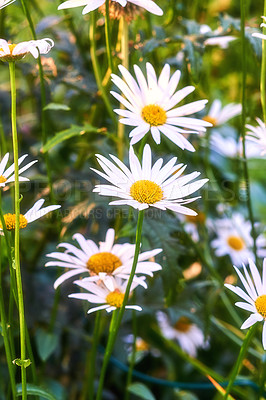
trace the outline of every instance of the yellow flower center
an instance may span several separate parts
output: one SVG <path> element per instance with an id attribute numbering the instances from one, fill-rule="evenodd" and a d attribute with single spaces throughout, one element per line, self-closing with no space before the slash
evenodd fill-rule
<path id="1" fill-rule="evenodd" d="M 134 200 L 135 200 L 141 203 L 152 204 L 153 204 L 163 199 L 163 191 L 159 185 L 152 181 L 148 180 L 138 180 L 140 181 L 136 181 L 131 187 L 130 190 L 130 194 Z"/>
<path id="2" fill-rule="evenodd" d="M 10 231 L 15 229 L 15 227 L 16 215 L 14 214 L 9 213 L 4 215 L 4 219 L 6 227 L 7 230 Z M 27 227 L 28 222 L 24 215 L 20 214 L 19 219 L 19 228 L 22 229 Z M 3 229 L 1 222 L 0 223 L 0 228 Z"/>
<path id="3" fill-rule="evenodd" d="M 151 125 L 152 126 L 159 126 L 165 124 L 167 120 L 167 116 L 165 110 L 161 107 L 157 105 L 153 104 L 144 107 L 141 114 L 144 121 Z"/>
<path id="4" fill-rule="evenodd" d="M 136 341 L 136 350 L 139 351 L 147 351 L 149 348 L 149 344 L 147 342 L 140 338 L 137 338 Z"/>
<path id="5" fill-rule="evenodd" d="M 214 118 L 210 116 L 209 117 L 208 115 L 204 117 L 203 120 L 210 123 L 214 126 L 218 125 L 217 124 L 217 122 L 216 118 Z"/>
<path id="6" fill-rule="evenodd" d="M 120 292 L 119 291 L 117 288 L 116 290 L 110 293 L 106 296 L 106 301 L 109 305 L 114 307 L 119 308 L 121 307 L 124 299 L 124 294 Z"/>
<path id="7" fill-rule="evenodd" d="M 122 263 L 120 259 L 115 255 L 111 253 L 107 252 L 101 252 L 95 254 L 90 257 L 87 263 L 87 266 L 90 271 L 97 274 L 100 272 L 111 273 L 116 269 L 122 265 Z"/>
<path id="8" fill-rule="evenodd" d="M 0 179 L 0 183 L 5 183 L 7 179 L 3 176 L 1 174 Z"/>
<path id="9" fill-rule="evenodd" d="M 239 251 L 243 250 L 245 247 L 245 243 L 241 237 L 235 236 L 229 236 L 227 240 L 228 245 L 234 250 Z"/>
<path id="10" fill-rule="evenodd" d="M 255 305 L 258 313 L 264 317 L 262 318 L 266 318 L 266 295 L 262 295 L 258 297 L 255 302 Z"/>
<path id="11" fill-rule="evenodd" d="M 192 325 L 189 319 L 188 318 L 183 316 L 178 320 L 174 326 L 174 328 L 178 331 L 185 333 L 189 331 Z"/>

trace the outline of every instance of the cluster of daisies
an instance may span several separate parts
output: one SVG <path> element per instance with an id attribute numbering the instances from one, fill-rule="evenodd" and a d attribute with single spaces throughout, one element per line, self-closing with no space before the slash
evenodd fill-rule
<path id="1" fill-rule="evenodd" d="M 199 196 L 190 197 L 205 185 L 209 179 L 198 179 L 200 173 L 196 171 L 185 174 L 186 165 L 177 162 L 177 158 L 173 157 L 165 163 L 162 158 L 154 160 L 150 145 L 146 144 L 143 149 L 142 160 L 137 156 L 133 147 L 136 143 L 147 140 L 149 133 L 157 146 L 162 140 L 169 140 L 183 150 L 194 152 L 195 148 L 189 140 L 190 134 L 204 135 L 207 129 L 213 128 L 209 145 L 216 151 L 222 150 L 224 155 L 232 157 L 241 156 L 241 144 L 232 138 L 223 137 L 214 129 L 241 113 L 241 106 L 237 104 L 230 104 L 223 108 L 219 100 L 214 101 L 207 115 L 202 119 L 195 115 L 206 107 L 207 100 L 199 100 L 184 104 L 185 99 L 196 89 L 191 85 L 177 90 L 181 75 L 180 70 L 171 75 L 170 66 L 165 64 L 158 78 L 153 66 L 147 61 L 145 74 L 137 65 L 133 66 L 134 76 L 123 66 L 119 66 L 120 76 L 112 73 L 112 82 L 120 92 L 114 90 L 110 92 L 122 107 L 114 110 L 121 118 L 119 122 L 132 128 L 129 134 L 130 144 L 128 155 L 129 165 L 124 164 L 116 155 L 110 154 L 110 159 L 98 153 L 97 158 L 101 170 L 92 169 L 107 183 L 98 183 L 93 191 L 100 195 L 112 197 L 110 205 L 123 206 L 130 206 L 139 211 L 145 210 L 151 207 L 176 213 L 192 221 L 198 214 L 187 205 L 199 198 Z M 109 312 L 122 307 L 132 268 L 136 245 L 129 243 L 115 243 L 116 235 L 114 229 L 109 229 L 106 233 L 105 241 L 98 244 L 78 233 L 73 236 L 79 246 L 68 243 L 61 243 L 57 246 L 65 251 L 53 252 L 47 255 L 52 261 L 47 262 L 46 266 L 55 266 L 67 269 L 54 283 L 55 289 L 69 278 L 80 277 L 73 282 L 81 288 L 81 292 L 71 294 L 70 297 L 87 301 L 97 306 L 89 308 L 88 313 L 105 309 Z M 246 328 L 266 318 L 266 267 L 264 262 L 263 276 L 262 280 L 255 264 L 252 249 L 251 226 L 241 215 L 237 215 L 216 222 L 214 229 L 218 237 L 211 242 L 217 256 L 229 254 L 236 265 L 240 266 L 249 260 L 251 276 L 244 265 L 244 275 L 236 268 L 237 273 L 247 292 L 237 287 L 226 286 L 247 301 L 235 304 L 253 313 L 241 328 Z M 172 324 L 165 313 L 158 312 L 157 317 L 160 328 L 168 339 L 177 339 L 184 350 L 195 357 L 197 347 L 206 347 L 208 344 L 199 328 L 184 317 Z M 10 62 L 18 61 L 30 52 L 36 59 L 41 54 L 47 54 L 54 44 L 50 38 L 40 40 L 11 44 L 0 38 L 0 60 Z M 163 250 L 155 249 L 139 253 L 136 269 L 130 289 L 130 294 L 138 285 L 147 288 L 146 277 L 163 268 L 153 259 Z M 261 120 L 257 119 L 258 127 L 247 125 L 248 133 L 247 137 L 254 146 L 251 154 L 264 154 L 266 150 L 266 126 Z M 140 7 L 158 16 L 164 13 L 153 0 L 111 0 L 109 4 L 118 7 Z M 25 228 L 29 223 L 61 206 L 55 205 L 42 208 L 44 200 L 40 199 L 25 215 L 20 215 L 20 228 Z M 57 9 L 63 9 L 84 6 L 83 15 L 104 5 L 104 0 L 69 0 L 62 3 Z M 14 180 L 14 164 L 6 169 L 9 157 L 8 153 L 0 163 L 0 186 L 3 187 Z M 5 214 L 0 226 L 2 230 L 10 230 L 15 228 L 15 214 Z M 262 235 L 257 238 L 257 245 L 262 257 L 266 255 L 264 248 L 266 244 L 266 239 Z M 21 174 L 37 161 L 33 161 L 19 169 Z M 263 345 L 266 349 L 266 329 L 264 323 L 263 338 Z M 126 308 L 141 310 L 140 306 L 127 304 Z M 0 9 L 13 1 L 0 1 Z M 19 158 L 19 165 L 25 160 L 26 155 Z M 253 34 L 263 39 L 263 34 Z M 20 175 L 20 181 L 28 179 Z M 198 218 L 204 223 L 204 219 Z"/>

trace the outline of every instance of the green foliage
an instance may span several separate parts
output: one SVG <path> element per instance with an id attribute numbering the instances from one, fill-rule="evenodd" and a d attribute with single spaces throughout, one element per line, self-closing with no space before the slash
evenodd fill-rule
<path id="1" fill-rule="evenodd" d="M 36 337 L 35 337 L 38 354 L 42 361 L 46 361 L 54 352 L 56 349 L 58 345 L 58 336 L 55 334 L 46 331 L 42 329 L 38 329 L 36 332 Z"/>
<path id="2" fill-rule="evenodd" d="M 144 384 L 140 383 L 134 383 L 130 385 L 127 390 L 131 393 L 135 395 L 139 398 L 146 400 L 156 400 L 154 396 L 150 390 Z"/>
<path id="3" fill-rule="evenodd" d="M 52 394 L 47 391 L 47 390 L 37 386 L 31 384 L 27 384 L 27 395 L 34 396 L 39 396 L 43 399 L 52 400 L 57 400 L 57 398 Z M 17 397 L 21 396 L 22 394 L 22 388 L 20 383 L 18 386 L 17 384 Z"/>

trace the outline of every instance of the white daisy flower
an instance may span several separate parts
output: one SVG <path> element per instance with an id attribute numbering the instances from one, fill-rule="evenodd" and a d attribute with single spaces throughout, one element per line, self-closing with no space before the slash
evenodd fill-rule
<path id="1" fill-rule="evenodd" d="M 176 92 L 176 88 L 180 79 L 181 73 L 178 69 L 170 79 L 170 66 L 166 63 L 157 81 L 155 70 L 151 64 L 147 62 L 146 66 L 147 74 L 147 80 L 138 66 L 134 65 L 136 81 L 126 68 L 120 65 L 119 68 L 124 80 L 112 73 L 112 80 L 116 86 L 120 89 L 124 96 L 112 91 L 110 92 L 118 101 L 124 105 L 127 110 L 119 109 L 113 110 L 123 118 L 119 120 L 123 124 L 136 127 L 130 133 L 131 141 L 131 146 L 139 141 L 150 131 L 154 140 L 158 145 L 160 142 L 160 133 L 162 133 L 178 146 L 189 151 L 196 151 L 191 144 L 182 134 L 205 132 L 207 127 L 212 126 L 209 122 L 186 116 L 196 113 L 204 108 L 208 100 L 200 100 L 178 107 L 175 106 L 188 95 L 196 89 L 192 86 L 188 86 Z"/>
<path id="2" fill-rule="evenodd" d="M 32 222 L 42 217 L 48 213 L 57 209 L 61 207 L 60 205 L 56 205 L 48 206 L 44 208 L 41 209 L 42 206 L 45 200 L 43 199 L 39 199 L 34 205 L 31 209 L 27 211 L 25 215 L 21 214 L 20 213 L 19 224 L 19 228 L 22 229 L 26 228 L 27 224 Z M 15 224 L 16 216 L 15 214 L 7 213 L 9 214 L 4 214 L 4 217 L 6 228 L 9 232 L 10 231 L 15 229 Z M 3 229 L 1 222 L 0 223 L 0 230 L 4 230 Z"/>
<path id="3" fill-rule="evenodd" d="M 240 287 L 229 284 L 225 284 L 226 287 L 232 291 L 245 300 L 245 302 L 241 301 L 234 304 L 239 307 L 252 313 L 246 321 L 242 324 L 241 329 L 246 329 L 254 324 L 259 321 L 264 321 L 262 337 L 262 342 L 264 350 L 266 350 L 266 258 L 263 263 L 263 268 L 262 279 L 254 262 L 250 258 L 249 265 L 251 274 L 248 273 L 247 269 L 243 263 L 244 274 L 241 273 L 237 267 L 234 267 L 236 272 L 240 279 L 246 291 L 246 292 Z"/>
<path id="4" fill-rule="evenodd" d="M 9 44 L 5 39 L 0 39 L 0 61 L 4 61 L 13 62 L 21 59 L 29 53 L 31 53 L 34 58 L 37 58 L 39 54 L 47 54 L 54 45 L 53 39 L 45 38 L 44 39 L 27 41 L 16 44 Z"/>
<path id="5" fill-rule="evenodd" d="M 85 6 L 85 7 L 82 12 L 83 15 L 92 11 L 103 5 L 105 2 L 105 0 L 70 0 L 63 2 L 58 8 L 58 10 L 83 6 Z M 127 3 L 131 3 L 136 5 L 145 9 L 153 14 L 160 16 L 164 14 L 162 10 L 154 1 L 150 0 L 112 0 L 124 7 Z"/>
<path id="6" fill-rule="evenodd" d="M 184 316 L 180 317 L 178 321 L 172 326 L 168 317 L 164 312 L 159 311 L 155 314 L 161 331 L 164 337 L 169 340 L 177 340 L 182 350 L 191 356 L 196 357 L 198 348 L 208 348 L 209 345 L 208 340 L 205 340 L 204 335 L 200 328 L 195 324 L 191 322 L 188 318 Z"/>
<path id="7" fill-rule="evenodd" d="M 216 256 L 220 257 L 225 255 L 229 255 L 234 265 L 240 266 L 244 263 L 247 263 L 248 259 L 256 260 L 253 253 L 253 239 L 251 235 L 251 225 L 250 221 L 246 221 L 242 215 L 234 212 L 230 218 L 226 217 L 222 219 L 216 220 L 213 221 L 213 228 L 217 236 L 218 237 L 211 242 L 211 246 L 215 249 Z M 266 246 L 266 238 L 260 234 L 256 240 L 258 251 L 258 256 L 262 256 L 266 255 L 266 250 L 262 248 Z"/>
<path id="8" fill-rule="evenodd" d="M 152 207 L 158 208 L 164 210 L 168 209 L 178 213 L 189 215 L 197 215 L 196 212 L 184 206 L 185 205 L 199 198 L 183 199 L 198 190 L 209 180 L 203 179 L 190 183 L 201 174 L 198 172 L 194 172 L 187 175 L 181 176 L 186 167 L 182 164 L 175 165 L 177 158 L 173 158 L 162 168 L 163 160 L 159 159 L 152 167 L 152 158 L 150 146 L 146 144 L 143 152 L 142 167 L 131 146 L 129 156 L 130 169 L 125 166 L 117 157 L 110 155 L 114 162 L 113 163 L 103 156 L 97 155 L 98 161 L 104 172 L 93 169 L 98 174 L 111 183 L 111 185 L 97 185 L 93 191 L 105 196 L 111 196 L 118 197 L 122 200 L 111 201 L 110 205 L 129 205 L 136 209 L 143 210 Z"/>
<path id="9" fill-rule="evenodd" d="M 218 99 L 214 100 L 210 108 L 209 113 L 203 119 L 209 122 L 215 127 L 222 125 L 227 122 L 227 121 L 240 114 L 241 114 L 242 109 L 242 105 L 240 104 L 232 103 L 228 104 L 224 107 L 222 107 L 222 105 L 221 100 Z"/>
<path id="10" fill-rule="evenodd" d="M 258 32 L 254 32 L 256 33 L 252 33 L 252 36 L 265 40 L 266 40 L 266 35 L 263 34 Z M 261 26 L 259 27 L 264 27 L 265 29 L 266 25 L 264 22 L 266 21 L 266 17 L 264 16 L 260 17 L 265 21 L 259 25 Z"/>
<path id="11" fill-rule="evenodd" d="M 14 182 L 15 180 L 14 168 L 14 164 L 13 164 L 8 168 L 5 170 L 9 157 L 9 153 L 8 154 L 7 152 L 0 163 L 0 188 L 3 187 L 9 183 Z M 39 160 L 35 160 L 31 162 L 30 162 L 20 169 L 19 170 L 19 174 L 23 173 L 23 172 L 29 168 Z M 18 165 L 20 165 L 28 155 L 26 154 L 25 154 L 18 159 Z M 19 181 L 29 181 L 29 179 L 25 177 L 19 176 Z"/>
<path id="12" fill-rule="evenodd" d="M 101 282 L 100 285 L 89 281 L 84 279 L 80 281 L 73 282 L 89 292 L 90 293 L 77 293 L 71 294 L 67 297 L 85 300 L 91 303 L 97 303 L 101 305 L 88 310 L 88 314 L 100 310 L 106 309 L 107 312 L 115 311 L 114 310 L 121 307 L 123 302 L 128 280 L 123 280 L 117 277 L 115 278 L 112 277 L 111 280 Z M 139 311 L 143 310 L 139 305 L 135 305 L 126 305 L 125 309 L 133 309 Z M 131 287 L 131 292 L 140 284 L 133 280 Z M 145 279 L 143 276 L 143 280 Z"/>
<path id="13" fill-rule="evenodd" d="M 264 123 L 261 119 L 257 118 L 256 119 L 257 123 L 258 121 L 258 126 L 256 127 L 251 126 L 253 125 L 246 124 L 246 128 L 250 130 L 247 133 L 246 138 L 247 140 L 255 143 L 260 147 L 261 151 L 261 155 L 265 155 L 266 153 L 266 127 Z M 246 145 L 249 146 L 249 144 Z"/>
<path id="14" fill-rule="evenodd" d="M 213 150 L 217 153 L 221 154 L 223 156 L 232 158 L 236 158 L 243 155 L 243 145 L 241 140 L 237 141 L 234 137 L 230 136 L 223 137 L 218 131 L 213 131 L 211 135 L 210 141 L 210 145 Z M 260 147 L 258 143 L 253 142 L 246 140 L 245 144 L 246 152 L 246 158 L 255 158 L 259 156 L 260 152 Z M 246 139 L 250 139 L 247 135 Z"/>
<path id="15" fill-rule="evenodd" d="M 115 237 L 115 233 L 114 229 L 109 229 L 106 234 L 105 242 L 100 242 L 98 247 L 92 240 L 86 240 L 81 234 L 77 233 L 72 237 L 78 242 L 80 249 L 68 243 L 62 243 L 57 246 L 60 248 L 66 248 L 65 252 L 54 252 L 46 255 L 49 257 L 54 258 L 58 261 L 48 261 L 45 266 L 56 266 L 70 269 L 55 281 L 54 286 L 55 289 L 66 280 L 81 273 L 86 273 L 91 276 L 86 279 L 89 281 L 108 280 L 112 276 L 128 279 L 132 268 L 135 249 L 135 245 L 127 243 L 123 244 L 114 244 Z M 143 274 L 153 276 L 153 272 L 163 269 L 159 264 L 148 260 L 154 257 L 162 251 L 162 249 L 154 249 L 156 250 L 147 251 L 139 254 L 136 270 L 135 274 Z M 144 281 L 139 281 L 145 285 Z"/>
<path id="16" fill-rule="evenodd" d="M 0 9 L 1 9 L 9 5 L 15 1 L 16 0 L 0 0 Z"/>

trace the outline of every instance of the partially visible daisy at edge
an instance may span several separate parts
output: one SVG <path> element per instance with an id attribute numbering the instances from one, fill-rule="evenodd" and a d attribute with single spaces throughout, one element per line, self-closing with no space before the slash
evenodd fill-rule
<path id="1" fill-rule="evenodd" d="M 156 314 L 157 321 L 161 331 L 164 337 L 169 340 L 177 340 L 182 350 L 191 356 L 196 358 L 198 348 L 207 349 L 209 346 L 209 341 L 205 340 L 204 335 L 202 331 L 197 325 L 193 323 L 185 316 L 181 316 L 174 325 L 171 324 L 167 314 L 159 310 Z"/>
<path id="2" fill-rule="evenodd" d="M 30 223 L 42 217 L 48 213 L 57 209 L 61 207 L 60 205 L 53 205 L 42 208 L 41 208 L 45 200 L 44 199 L 40 199 L 34 204 L 32 208 L 27 211 L 25 215 L 21 214 L 20 213 L 19 220 L 19 229 L 23 229 L 27 227 L 28 223 Z M 7 213 L 9 214 L 4 214 L 4 219 L 6 227 L 8 231 L 14 230 L 15 228 L 16 215 L 15 214 Z M 3 229 L 1 222 L 0 223 L 0 230 L 4 230 Z"/>
<path id="3" fill-rule="evenodd" d="M 15 1 L 16 0 L 0 0 L 0 9 L 1 9 L 9 5 Z"/>
<path id="4" fill-rule="evenodd" d="M 253 251 L 253 239 L 251 235 L 251 224 L 249 220 L 245 220 L 242 214 L 235 212 L 230 217 L 226 217 L 219 219 L 213 220 L 212 225 L 212 229 L 218 237 L 210 242 L 211 246 L 214 250 L 217 257 L 220 257 L 225 255 L 229 255 L 234 265 L 241 267 L 243 263 L 247 263 L 248 259 L 256 260 Z M 256 238 L 257 252 L 259 257 L 266 257 L 266 237 L 262 234 Z"/>
<path id="5" fill-rule="evenodd" d="M 55 289 L 66 280 L 80 274 L 85 273 L 91 276 L 85 279 L 89 281 L 109 280 L 111 285 L 113 281 L 111 276 L 128 279 L 132 268 L 135 249 L 135 245 L 127 243 L 121 244 L 114 244 L 115 237 L 115 233 L 114 229 L 107 229 L 105 241 L 100 242 L 98 247 L 92 240 L 86 240 L 81 234 L 77 233 L 72 237 L 78 242 L 80 249 L 68 243 L 61 243 L 56 247 L 67 249 L 63 252 L 53 252 L 45 256 L 56 259 L 56 261 L 50 261 L 45 264 L 46 267 L 53 266 L 68 268 L 69 270 L 59 277 L 54 284 Z M 153 272 L 163 269 L 159 264 L 150 260 L 162 251 L 162 249 L 155 249 L 153 250 L 144 252 L 139 254 L 138 261 L 135 274 L 143 274 L 153 276 Z M 140 284 L 146 285 L 144 281 L 140 280 Z M 134 281 L 138 281 L 136 276 Z"/>
<path id="6" fill-rule="evenodd" d="M 262 34 L 264 33 L 254 32 L 256 33 L 252 33 L 252 36 L 255 37 L 265 40 L 266 40 L 266 35 Z M 265 29 L 266 25 L 265 23 L 263 23 L 266 21 L 266 17 L 264 16 L 260 17 L 262 18 L 264 22 L 261 23 L 260 26 L 260 27 L 264 27 Z"/>
<path id="7" fill-rule="evenodd" d="M 82 12 L 83 15 L 88 13 L 96 9 L 101 6 L 105 3 L 105 0 L 67 0 L 59 5 L 58 10 L 83 6 L 85 6 Z M 136 5 L 145 9 L 151 13 L 160 16 L 164 15 L 162 10 L 154 1 L 150 0 L 112 0 L 118 3 L 123 7 L 127 5 L 127 3 L 131 3 Z"/>
<path id="8" fill-rule="evenodd" d="M 253 261 L 249 258 L 249 263 L 250 273 L 248 273 L 247 268 L 243 265 L 244 274 L 242 274 L 238 268 L 234 266 L 235 270 L 243 285 L 245 292 L 242 288 L 228 284 L 224 284 L 228 289 L 232 291 L 244 300 L 246 301 L 236 302 L 235 305 L 245 310 L 250 312 L 251 314 L 243 324 L 242 323 L 241 329 L 246 329 L 250 327 L 257 322 L 264 321 L 263 327 L 262 338 L 262 342 L 264 350 L 266 350 L 266 258 L 263 262 L 263 266 L 262 279 L 256 266 Z"/>
<path id="9" fill-rule="evenodd" d="M 27 41 L 16 44 L 9 44 L 5 39 L 0 39 L 0 61 L 14 62 L 19 60 L 23 58 L 30 53 L 34 58 L 38 58 L 39 52 L 42 54 L 47 54 L 51 49 L 54 45 L 53 39 L 45 38 L 44 39 Z"/>
<path id="10" fill-rule="evenodd" d="M 236 116 L 241 114 L 242 109 L 242 105 L 237 103 L 230 103 L 223 107 L 221 102 L 219 99 L 215 99 L 212 104 L 207 115 L 203 118 L 204 120 L 209 122 L 215 127 L 219 126 L 225 123 L 229 120 Z"/>
<path id="11" fill-rule="evenodd" d="M 6 186 L 7 184 L 15 181 L 14 166 L 14 164 L 13 164 L 5 170 L 6 167 L 9 159 L 9 153 L 6 153 L 0 163 L 0 188 Z M 38 160 L 34 160 L 23 167 L 19 169 L 19 174 L 21 174 L 28 169 L 34 164 L 39 161 Z M 18 159 L 18 165 L 20 165 L 28 155 L 26 154 L 25 154 Z M 29 181 L 29 179 L 25 177 L 19 176 L 19 181 Z"/>
<path id="12" fill-rule="evenodd" d="M 123 280 L 117 277 L 112 279 L 113 281 L 111 287 L 107 286 L 105 281 L 101 281 L 100 284 L 94 283 L 87 280 L 82 280 L 73 282 L 90 293 L 74 293 L 67 296 L 70 298 L 74 298 L 82 300 L 86 300 L 91 303 L 101 304 L 96 307 L 90 308 L 87 313 L 89 314 L 93 312 L 105 309 L 108 313 L 117 309 L 117 308 L 121 308 L 124 298 L 124 296 L 128 282 L 128 280 Z M 143 310 L 139 305 L 135 305 L 126 305 L 125 309 L 133 309 L 139 311 Z M 133 281 L 131 287 L 131 293 L 140 283 Z M 143 280 L 145 279 L 143 276 Z"/>
<path id="13" fill-rule="evenodd" d="M 265 155 L 266 153 L 266 128 L 265 124 L 260 118 L 256 118 L 258 125 L 257 127 L 253 127 L 252 125 L 248 124 L 246 124 L 246 128 L 250 130 L 247 133 L 246 138 L 247 140 L 255 143 L 260 147 L 261 151 L 261 155 Z"/>
<path id="14" fill-rule="evenodd" d="M 110 201 L 109 205 L 127 205 L 139 210 L 143 210 L 152 207 L 164 210 L 168 209 L 178 213 L 189 215 L 197 215 L 196 212 L 184 206 L 199 198 L 200 196 L 192 198 L 186 199 L 185 198 L 201 188 L 209 179 L 203 179 L 193 182 L 200 174 L 200 172 L 194 172 L 187 175 L 182 175 L 186 167 L 182 164 L 175 165 L 177 159 L 175 156 L 163 166 L 163 158 L 158 159 L 152 167 L 152 156 L 150 146 L 146 144 L 143 151 L 142 166 L 134 152 L 133 147 L 130 147 L 129 158 L 130 169 L 114 155 L 110 155 L 114 163 L 110 161 L 105 157 L 101 155 L 97 155 L 98 161 L 104 172 L 98 171 L 93 168 L 91 169 L 112 184 L 108 185 L 98 184 L 93 191 L 105 196 L 117 197 L 121 200 Z"/>
<path id="15" fill-rule="evenodd" d="M 110 92 L 119 102 L 125 106 L 126 110 L 120 109 L 113 110 L 123 118 L 118 122 L 134 127 L 129 136 L 131 139 L 130 144 L 132 145 L 138 142 L 150 131 L 155 143 L 159 144 L 161 140 L 161 133 L 181 148 L 191 151 L 195 151 L 194 146 L 183 136 L 192 133 L 206 132 L 206 127 L 212 127 L 211 122 L 192 117 L 189 115 L 199 112 L 205 107 L 207 100 L 200 100 L 176 107 L 183 99 L 195 90 L 195 86 L 188 86 L 176 91 L 177 86 L 180 79 L 181 73 L 178 69 L 170 78 L 170 68 L 169 64 L 165 64 L 163 69 L 158 79 L 157 79 L 155 70 L 150 63 L 146 63 L 147 80 L 138 65 L 134 65 L 136 79 L 135 80 L 126 68 L 120 65 L 119 69 L 124 80 L 112 73 L 112 81 L 121 91 L 124 97 L 116 92 L 112 91 Z"/>

